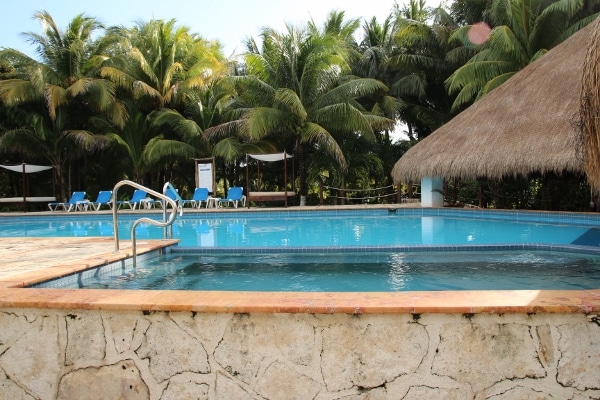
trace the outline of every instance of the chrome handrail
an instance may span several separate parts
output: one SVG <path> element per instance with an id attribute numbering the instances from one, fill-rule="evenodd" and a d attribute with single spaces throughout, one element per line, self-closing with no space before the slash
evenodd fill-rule
<path id="1" fill-rule="evenodd" d="M 163 186 L 163 194 L 167 197 L 167 190 L 170 189 L 174 193 L 176 197 L 174 201 L 176 204 L 176 208 L 173 208 L 178 211 L 180 218 L 183 214 L 183 200 L 177 191 L 170 182 L 166 182 Z M 166 238 L 172 238 L 173 236 L 172 223 L 169 227 L 165 226 L 164 228 L 163 235 Z M 166 221 L 166 215 L 167 207 L 163 204 L 163 220 Z M 170 235 L 168 231 L 170 227 Z"/>
<path id="2" fill-rule="evenodd" d="M 127 185 L 137 189 L 143 190 L 148 194 L 153 196 L 165 202 L 163 206 L 163 222 L 158 221 L 145 217 L 140 218 L 135 221 L 134 222 L 131 229 L 132 251 L 133 267 L 136 268 L 136 258 L 137 254 L 136 247 L 136 241 L 135 228 L 141 223 L 149 223 L 149 224 L 165 228 L 173 224 L 176 218 L 176 211 L 178 207 L 176 202 L 167 196 L 146 187 L 135 182 L 127 180 L 119 181 L 114 187 L 113 192 L 112 204 L 115 247 L 115 251 L 119 252 L 118 216 L 118 212 L 119 206 L 117 202 L 118 194 L 118 189 L 122 186 Z M 166 218 L 166 205 L 167 203 L 171 205 L 173 209 L 168 221 Z M 164 190 L 166 190 L 166 185 L 171 183 L 166 183 Z"/>

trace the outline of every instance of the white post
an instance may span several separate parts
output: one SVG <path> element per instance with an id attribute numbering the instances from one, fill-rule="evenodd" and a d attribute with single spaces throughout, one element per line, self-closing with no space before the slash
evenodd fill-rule
<path id="1" fill-rule="evenodd" d="M 443 207 L 443 177 L 426 177 L 421 180 L 421 203 L 422 207 Z"/>

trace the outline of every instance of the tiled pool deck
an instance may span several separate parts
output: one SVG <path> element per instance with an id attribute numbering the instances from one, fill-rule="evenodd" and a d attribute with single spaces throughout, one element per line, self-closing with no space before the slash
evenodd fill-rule
<path id="1" fill-rule="evenodd" d="M 33 289 L 26 286 L 70 273 L 76 272 L 128 258 L 131 254 L 131 243 L 122 240 L 119 253 L 115 251 L 113 238 L 87 238 L 32 238 L 0 239 L 0 307 L 31 308 L 172 311 L 251 313 L 370 313 L 374 314 L 393 313 L 535 313 L 539 312 L 556 313 L 596 313 L 600 311 L 600 289 L 581 291 L 541 291 L 537 290 L 501 291 L 419 292 L 373 293 L 299 293 L 191 291 L 144 291 L 69 289 Z M 158 251 L 162 248 L 176 244 L 174 240 L 144 240 L 137 243 L 138 254 Z"/>

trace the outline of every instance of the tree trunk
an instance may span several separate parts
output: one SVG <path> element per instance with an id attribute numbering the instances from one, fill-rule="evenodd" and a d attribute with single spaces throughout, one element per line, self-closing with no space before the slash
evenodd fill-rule
<path id="1" fill-rule="evenodd" d="M 298 160 L 298 167 L 299 189 L 299 196 L 307 196 L 308 189 L 307 180 L 306 166 L 305 159 L 305 148 L 303 143 L 297 142 L 296 151 L 296 156 Z"/>

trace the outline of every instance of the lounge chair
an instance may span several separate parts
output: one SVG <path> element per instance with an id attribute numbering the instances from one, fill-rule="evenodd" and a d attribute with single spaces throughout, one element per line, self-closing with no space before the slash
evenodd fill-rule
<path id="1" fill-rule="evenodd" d="M 245 197 L 243 194 L 243 187 L 229 187 L 226 198 L 219 199 L 219 206 L 223 207 L 221 206 L 232 204 L 236 209 L 239 203 L 245 204 Z"/>
<path id="2" fill-rule="evenodd" d="M 123 205 L 127 205 L 130 209 L 135 210 L 136 208 L 141 209 L 143 204 L 149 201 L 155 202 L 152 200 L 148 200 L 148 196 L 146 191 L 140 189 L 136 189 L 133 194 L 130 200 L 127 200 L 118 202 L 119 209 Z"/>
<path id="3" fill-rule="evenodd" d="M 173 189 L 172 187 L 168 187 L 166 190 L 165 195 L 175 202 L 177 204 L 177 208 L 179 209 L 183 207 L 182 202 L 184 201 L 183 200 L 179 194 L 177 189 Z M 160 201 L 160 205 L 163 207 L 167 207 L 166 201 Z"/>
<path id="4" fill-rule="evenodd" d="M 52 202 L 48 203 L 48 206 L 51 211 L 58 211 L 61 207 L 65 211 L 69 212 L 75 210 L 78 202 L 82 202 L 85 200 L 86 192 L 82 191 L 74 192 L 68 202 Z"/>
<path id="5" fill-rule="evenodd" d="M 92 202 L 89 202 L 88 206 L 91 206 L 93 210 L 98 211 L 100 210 L 102 206 L 108 206 L 111 210 L 113 205 L 112 202 L 112 191 L 100 191 L 98 195 L 96 200 Z"/>
<path id="6" fill-rule="evenodd" d="M 208 188 L 196 188 L 193 195 L 192 199 L 187 199 L 182 201 L 182 206 L 184 207 L 188 204 L 195 208 L 200 208 L 203 202 L 208 206 L 209 191 Z"/>

